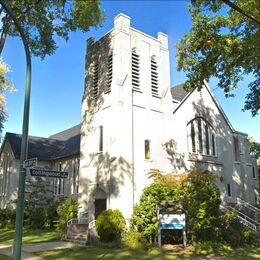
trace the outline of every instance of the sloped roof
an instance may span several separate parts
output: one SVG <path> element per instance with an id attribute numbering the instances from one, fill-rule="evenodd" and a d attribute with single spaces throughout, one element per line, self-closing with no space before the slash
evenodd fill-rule
<path id="1" fill-rule="evenodd" d="M 80 129 L 78 125 L 62 132 L 57 134 L 58 138 L 47 138 L 31 136 L 28 137 L 28 158 L 34 158 L 36 157 L 42 160 L 46 160 L 55 159 L 76 155 L 80 153 L 80 134 L 77 134 L 77 130 Z M 6 139 L 8 139 L 12 150 L 16 158 L 20 158 L 21 149 L 21 145 L 22 135 L 13 133 L 6 133 L 4 141 L 1 148 L 2 151 Z M 69 137 L 66 140 L 65 137 Z"/>
<path id="2" fill-rule="evenodd" d="M 52 158 L 61 158 L 70 156 L 75 155 L 80 153 L 80 134 L 79 134 L 70 138 L 64 142 L 64 147 L 56 153 L 55 152 L 52 156 Z"/>
<path id="3" fill-rule="evenodd" d="M 75 126 L 70 128 L 63 131 L 50 136 L 48 137 L 50 138 L 59 140 L 63 140 L 63 141 L 80 134 L 80 124 L 79 124 Z"/>
<path id="4" fill-rule="evenodd" d="M 171 88 L 171 90 L 172 98 L 176 100 L 181 101 L 186 97 L 189 92 L 188 93 L 185 89 L 184 91 L 184 84 L 180 84 L 178 85 L 177 85 Z"/>

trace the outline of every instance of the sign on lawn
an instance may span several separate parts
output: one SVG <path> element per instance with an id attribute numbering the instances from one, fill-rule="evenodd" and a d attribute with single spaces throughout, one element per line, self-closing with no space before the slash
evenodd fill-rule
<path id="1" fill-rule="evenodd" d="M 185 228 L 185 214 L 159 214 L 159 220 L 160 228 L 163 229 L 181 229 Z"/>
<path id="2" fill-rule="evenodd" d="M 40 177 L 45 177 L 58 178 L 62 178 L 64 179 L 68 177 L 68 172 L 57 171 L 42 169 L 37 169 L 31 168 L 29 169 L 30 173 L 31 176 Z"/>
<path id="3" fill-rule="evenodd" d="M 28 159 L 23 162 L 23 168 L 29 168 L 36 167 L 38 162 L 38 158 L 30 158 L 32 159 Z"/>

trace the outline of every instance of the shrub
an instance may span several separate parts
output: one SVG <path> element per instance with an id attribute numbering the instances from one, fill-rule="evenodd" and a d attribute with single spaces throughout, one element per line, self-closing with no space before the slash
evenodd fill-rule
<path id="1" fill-rule="evenodd" d="M 58 206 L 57 211 L 58 217 L 57 228 L 59 232 L 62 237 L 65 236 L 67 224 L 68 221 L 73 218 L 77 218 L 78 208 L 78 203 L 74 196 L 70 196 L 70 198 L 64 201 Z"/>
<path id="2" fill-rule="evenodd" d="M 138 250 L 147 248 L 146 247 L 146 245 L 143 234 L 137 231 L 133 230 L 128 230 L 124 235 L 122 241 L 124 245 L 133 250 Z"/>
<path id="3" fill-rule="evenodd" d="M 134 211 L 130 222 L 133 229 L 135 229 L 139 232 L 143 233 L 145 239 L 149 242 L 154 243 L 157 236 L 158 228 L 158 224 L 156 212 L 156 205 L 160 203 L 161 201 L 166 200 L 178 200 L 179 196 L 179 193 L 176 188 L 169 185 L 160 181 L 158 181 L 145 188 L 143 193 L 141 196 L 139 204 L 134 207 Z"/>
<path id="4" fill-rule="evenodd" d="M 15 209 L 13 210 L 6 208 L 4 209 L 0 209 L 0 228 L 6 227 L 5 226 L 8 224 L 14 225 L 15 221 L 16 214 L 16 210 Z"/>
<path id="5" fill-rule="evenodd" d="M 109 209 L 107 210 L 102 212 L 98 217 L 96 221 L 96 228 L 97 232 L 100 237 L 101 241 L 107 242 L 112 241 L 114 241 L 121 238 L 121 235 L 124 230 L 126 225 L 125 220 L 122 214 L 119 210 L 115 210 Z"/>

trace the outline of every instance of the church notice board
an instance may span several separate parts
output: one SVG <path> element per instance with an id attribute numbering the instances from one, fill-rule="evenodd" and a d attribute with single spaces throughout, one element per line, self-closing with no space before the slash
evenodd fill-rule
<path id="1" fill-rule="evenodd" d="M 158 228 L 158 243 L 160 248 L 161 246 L 161 230 L 164 229 L 182 229 L 183 233 L 183 245 L 186 246 L 186 233 L 185 229 L 186 225 L 186 219 L 185 214 L 158 214 L 159 227 Z"/>

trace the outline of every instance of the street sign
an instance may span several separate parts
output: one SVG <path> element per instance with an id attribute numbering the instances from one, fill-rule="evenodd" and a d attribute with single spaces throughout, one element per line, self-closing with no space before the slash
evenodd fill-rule
<path id="1" fill-rule="evenodd" d="M 36 167 L 38 162 L 38 158 L 30 158 L 32 159 L 28 159 L 23 162 L 23 168 L 29 168 Z"/>
<path id="2" fill-rule="evenodd" d="M 43 177 L 60 178 L 64 178 L 62 179 L 68 178 L 68 172 L 58 171 L 49 170 L 45 169 L 37 169 L 31 168 L 29 169 L 31 177 L 32 176 L 39 177 Z"/>

